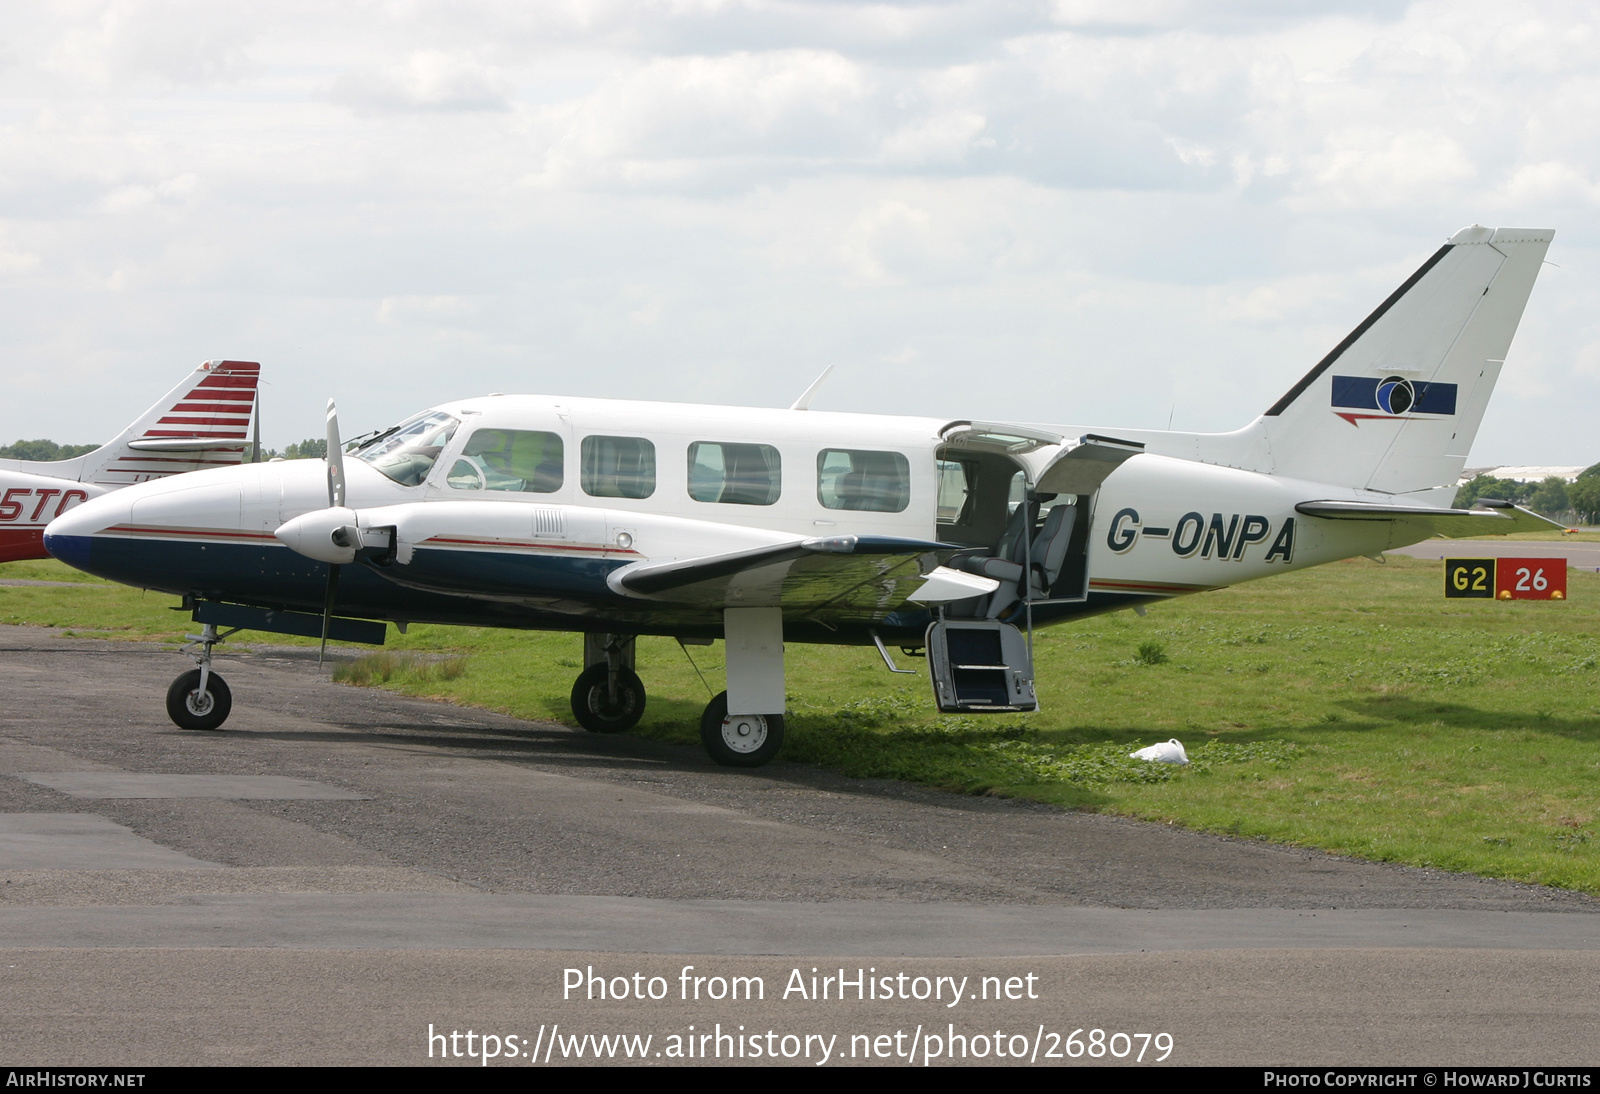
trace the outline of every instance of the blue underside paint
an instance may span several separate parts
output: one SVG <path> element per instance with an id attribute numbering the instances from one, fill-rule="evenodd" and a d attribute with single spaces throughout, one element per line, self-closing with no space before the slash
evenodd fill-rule
<path id="1" fill-rule="evenodd" d="M 626 563 L 603 559 L 418 548 L 410 565 L 383 568 L 357 563 L 341 567 L 334 612 L 340 616 L 473 626 L 721 637 L 721 612 L 618 596 L 606 585 L 607 574 Z M 55 557 L 83 571 L 121 583 L 209 600 L 321 614 L 328 567 L 281 546 L 46 535 L 46 548 Z M 920 645 L 932 613 L 907 608 L 874 623 L 828 620 L 833 626 L 801 618 L 785 620 L 787 641 L 850 644 L 870 644 L 869 626 L 887 642 Z M 1036 603 L 1033 614 L 1036 627 L 1124 608 L 1156 598 L 1092 592 L 1085 603 Z"/>
<path id="2" fill-rule="evenodd" d="M 47 532 L 43 537 L 43 544 L 47 552 L 53 557 L 76 568 L 90 572 L 89 563 L 90 554 L 89 547 L 91 541 L 89 537 L 51 535 Z"/>

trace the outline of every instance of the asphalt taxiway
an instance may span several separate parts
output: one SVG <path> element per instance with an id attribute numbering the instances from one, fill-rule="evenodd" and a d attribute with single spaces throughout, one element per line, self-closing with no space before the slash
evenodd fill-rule
<path id="1" fill-rule="evenodd" d="M 1399 868 L 1138 822 L 840 776 L 784 761 L 750 773 L 717 768 L 694 749 L 579 731 L 327 682 L 303 650 L 222 648 L 217 663 L 235 693 L 234 714 L 222 733 L 183 733 L 164 718 L 164 688 L 187 663 L 160 646 L 65 639 L 41 628 L 0 628 L 0 1036 L 10 1063 L 128 1066 L 174 1063 L 428 1063 L 428 1026 L 528 1037 L 555 1024 L 570 1032 L 671 1034 L 739 1025 L 848 1038 L 939 1026 L 1048 1031 L 1170 1032 L 1176 1044 L 1168 1063 L 1592 1063 L 1600 953 L 1600 903 L 1574 894 L 1429 870 Z M 970 999 L 815 999 L 781 990 L 812 969 L 970 979 Z M 562 985 L 572 968 L 672 985 L 663 999 L 573 999 Z M 764 999 L 678 998 L 685 965 L 708 977 L 761 977 Z M 976 986 L 1031 976 L 1032 997 L 982 998 Z"/>
<path id="2" fill-rule="evenodd" d="M 1423 559 L 1510 557 L 1537 558 L 1565 558 L 1569 567 L 1587 570 L 1600 570 L 1600 543 L 1575 541 L 1547 541 L 1432 539 L 1385 552 Z"/>

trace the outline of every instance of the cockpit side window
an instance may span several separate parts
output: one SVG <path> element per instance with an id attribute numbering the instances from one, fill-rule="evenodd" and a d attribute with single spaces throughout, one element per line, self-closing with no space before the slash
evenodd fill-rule
<path id="1" fill-rule="evenodd" d="M 712 442 L 694 442 L 688 448 L 688 492 L 693 500 L 726 504 L 771 505 L 778 501 L 781 490 L 781 463 L 779 451 L 772 446 L 759 444 Z"/>
<path id="2" fill-rule="evenodd" d="M 420 485 L 427 476 L 443 449 L 449 442 L 460 423 L 456 418 L 443 412 L 435 411 L 419 415 L 382 434 L 355 451 L 354 455 L 399 484 L 410 486 Z"/>
<path id="3" fill-rule="evenodd" d="M 564 446 L 560 436 L 553 432 L 484 428 L 473 432 L 446 476 L 447 485 L 454 490 L 488 490 L 551 493 L 561 489 L 564 479 Z"/>

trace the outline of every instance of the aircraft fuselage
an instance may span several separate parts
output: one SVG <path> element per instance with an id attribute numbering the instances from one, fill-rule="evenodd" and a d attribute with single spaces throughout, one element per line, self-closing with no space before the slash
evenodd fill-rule
<path id="1" fill-rule="evenodd" d="M 721 637 L 721 610 L 626 596 L 607 581 L 618 570 L 641 562 L 686 559 L 810 538 L 849 534 L 950 542 L 951 490 L 940 496 L 941 473 L 977 451 L 1031 482 L 1063 446 L 1048 443 L 1014 454 L 949 444 L 952 422 L 936 419 L 509 396 L 479 399 L 437 408 L 459 424 L 416 483 L 397 482 L 361 459 L 350 459 L 347 507 L 361 513 L 363 526 L 399 523 L 402 556 L 387 565 L 348 566 L 338 589 L 338 615 L 412 622 Z M 1398 546 L 1390 523 L 1325 522 L 1298 515 L 1293 507 L 1308 498 L 1363 497 L 1368 493 L 1148 453 L 1119 466 L 1085 505 L 1086 585 L 1032 603 L 1034 624 L 1042 626 Z M 81 569 L 118 581 L 200 599 L 320 612 L 326 567 L 280 542 L 275 532 L 292 519 L 327 508 L 325 464 L 308 460 L 242 465 L 136 486 L 80 507 L 50 530 L 51 551 Z M 559 468 L 531 489 L 496 490 L 457 474 L 475 435 L 512 430 L 559 437 Z M 928 606 L 902 603 L 785 616 L 788 641 L 868 642 L 871 628 L 888 641 L 918 644 L 931 616 Z M 825 491 L 829 453 L 889 453 L 904 459 L 904 492 L 873 510 L 846 509 Z M 688 457 L 709 442 L 731 451 L 758 446 L 776 453 L 755 500 L 716 501 Z M 653 451 L 652 481 L 622 496 L 585 466 L 586 443 L 594 438 L 648 444 Z"/>

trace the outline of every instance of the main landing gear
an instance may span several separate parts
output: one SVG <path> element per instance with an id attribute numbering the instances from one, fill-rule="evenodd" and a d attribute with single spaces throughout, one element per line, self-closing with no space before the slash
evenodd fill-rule
<path id="1" fill-rule="evenodd" d="M 762 766 L 776 756 L 783 743 L 785 701 L 782 614 L 778 607 L 727 609 L 723 610 L 728 690 L 714 697 L 701 717 L 701 742 L 714 761 L 724 766 L 750 768 Z"/>
<path id="2" fill-rule="evenodd" d="M 174 680 L 167 693 L 166 704 L 169 717 L 179 728 L 206 731 L 218 729 L 225 721 L 231 711 L 231 692 L 224 680 L 211 671 L 212 648 L 238 629 L 234 629 L 219 635 L 216 625 L 205 624 L 200 635 L 188 635 L 190 643 L 180 650 L 197 664 L 197 668 L 184 673 Z"/>
<path id="3" fill-rule="evenodd" d="M 714 761 L 725 766 L 750 768 L 762 766 L 775 757 L 781 748 L 784 735 L 784 719 L 782 714 L 729 714 L 727 691 L 717 695 L 707 706 L 701 718 L 701 738 L 703 746 Z"/>
<path id="4" fill-rule="evenodd" d="M 713 761 L 725 766 L 747 768 L 763 766 L 777 755 L 783 743 L 785 701 L 781 610 L 777 608 L 742 608 L 723 611 L 729 690 L 715 696 L 703 711 L 700 727 L 702 744 Z M 592 732 L 615 733 L 630 729 L 641 719 L 646 703 L 645 689 L 634 669 L 634 635 L 584 634 L 584 669 L 573 686 L 570 706 L 579 725 Z"/>
<path id="5" fill-rule="evenodd" d="M 585 669 L 576 680 L 571 693 L 571 708 L 579 724 L 592 733 L 619 733 L 631 728 L 641 719 L 647 700 L 644 685 L 634 670 L 634 636 L 585 634 Z"/>

